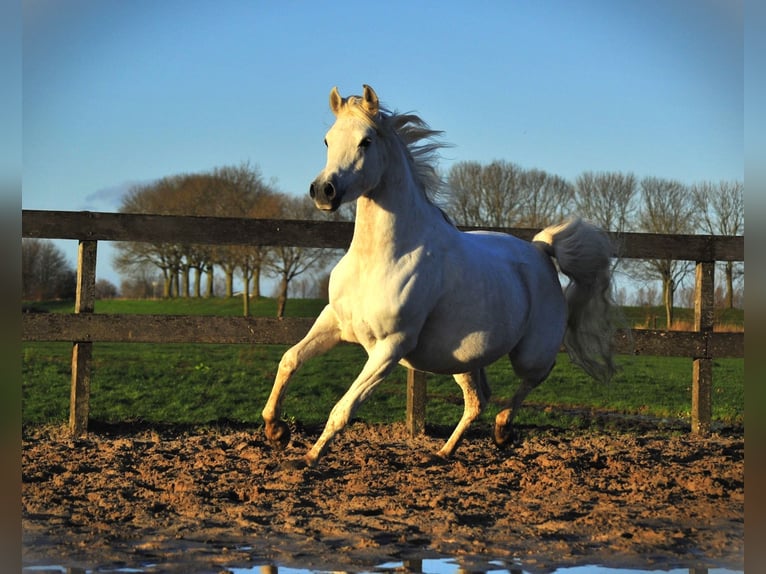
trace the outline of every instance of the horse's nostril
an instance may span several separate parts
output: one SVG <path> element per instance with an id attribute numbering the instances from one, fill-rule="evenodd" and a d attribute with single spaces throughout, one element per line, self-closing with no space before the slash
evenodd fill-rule
<path id="1" fill-rule="evenodd" d="M 334 187 L 331 183 L 327 183 L 326 185 L 325 183 L 324 191 L 326 198 L 332 200 L 335 196 L 336 192 Z"/>
<path id="2" fill-rule="evenodd" d="M 311 184 L 310 185 L 309 194 L 312 199 L 314 199 L 316 195 L 314 182 Z"/>

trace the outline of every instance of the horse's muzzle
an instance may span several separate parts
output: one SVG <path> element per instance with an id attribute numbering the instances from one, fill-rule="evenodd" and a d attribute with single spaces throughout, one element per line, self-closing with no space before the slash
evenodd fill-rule
<path id="1" fill-rule="evenodd" d="M 317 208 L 324 211 L 335 211 L 340 205 L 341 201 L 341 197 L 332 181 L 328 181 L 320 182 L 318 178 L 310 185 L 309 194 L 314 201 Z"/>

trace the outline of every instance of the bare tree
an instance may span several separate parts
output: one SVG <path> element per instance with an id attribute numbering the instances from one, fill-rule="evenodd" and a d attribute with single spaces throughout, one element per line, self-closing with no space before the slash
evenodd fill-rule
<path id="1" fill-rule="evenodd" d="M 323 271 L 326 267 L 337 255 L 335 250 L 289 246 L 279 246 L 272 249 L 272 256 L 265 265 L 279 280 L 277 300 L 277 317 L 283 317 L 287 301 L 290 282 L 296 277 L 309 271 Z M 319 212 L 307 198 L 297 198 L 284 195 L 281 199 L 281 217 L 302 220 L 315 219 Z"/>
<path id="2" fill-rule="evenodd" d="M 485 165 L 475 162 L 460 162 L 453 165 L 447 177 L 447 185 L 449 192 L 446 208 L 457 223 L 465 225 L 497 227 L 527 227 L 540 228 L 562 218 L 571 208 L 575 189 L 563 178 L 538 169 L 525 169 L 511 162 L 497 160 Z"/>
<path id="3" fill-rule="evenodd" d="M 271 218 L 277 216 L 279 209 L 279 194 L 263 180 L 259 170 L 247 163 L 234 167 L 226 167 L 215 169 L 214 174 L 220 184 L 216 191 L 216 197 L 211 202 L 214 208 L 210 215 L 229 217 Z M 223 269 L 226 279 L 226 297 L 233 296 L 233 284 L 235 272 L 240 270 L 243 280 L 243 298 L 244 314 L 249 315 L 249 298 L 260 296 L 260 278 L 264 264 L 269 256 L 270 248 L 256 245 L 233 245 L 214 247 L 214 262 Z M 208 285 L 213 285 L 211 276 Z"/>
<path id="4" fill-rule="evenodd" d="M 446 208 L 458 224 L 465 225 L 501 227 L 511 227 L 517 225 L 521 216 L 521 206 L 523 202 L 523 170 L 515 164 L 504 161 L 495 161 L 485 166 L 477 162 L 460 162 L 453 165 L 447 177 L 447 184 L 449 191 Z"/>
<path id="5" fill-rule="evenodd" d="M 133 188 L 124 199 L 120 212 L 141 213 L 233 217 L 270 217 L 267 207 L 275 192 L 263 180 L 258 169 L 245 162 L 240 165 L 218 168 L 210 173 L 186 174 L 164 178 L 154 183 Z M 242 267 L 246 249 L 238 246 L 215 246 L 180 243 L 151 244 L 147 243 L 125 242 L 118 245 L 115 266 L 123 273 L 134 273 L 147 263 L 159 268 L 163 276 L 163 296 L 201 296 L 202 277 L 207 276 L 207 296 L 212 296 L 214 281 L 214 266 L 219 265 L 227 274 L 227 294 L 231 296 L 234 272 Z M 253 258 L 247 254 L 252 279 L 253 269 L 260 273 L 260 262 L 253 268 Z M 261 252 L 255 260 L 264 258 Z M 250 250 L 262 249 L 254 245 Z"/>
<path id="6" fill-rule="evenodd" d="M 533 228 L 542 228 L 564 218 L 571 210 L 574 197 L 574 187 L 563 178 L 538 169 L 531 169 L 523 172 L 522 179 L 523 200 L 521 207 L 521 213 L 518 225 Z"/>
<path id="7" fill-rule="evenodd" d="M 640 181 L 641 205 L 638 220 L 640 231 L 652 233 L 685 234 L 693 232 L 694 226 L 694 207 L 688 188 L 678 181 L 646 176 Z M 673 322 L 674 294 L 691 268 L 689 262 L 664 259 L 654 259 L 640 262 L 639 267 L 648 278 L 660 279 L 662 286 L 662 297 L 666 315 L 667 329 L 671 328 Z"/>
<path id="8" fill-rule="evenodd" d="M 158 288 L 163 282 L 162 274 L 158 271 L 156 267 L 150 264 L 145 264 L 144 266 L 136 268 L 130 275 L 123 278 L 120 285 L 120 291 L 123 297 L 137 299 L 153 298 L 155 299 L 162 295 Z"/>
<path id="9" fill-rule="evenodd" d="M 576 179 L 574 204 L 577 214 L 613 233 L 613 243 L 615 247 L 617 256 L 613 261 L 613 274 L 624 271 L 625 266 L 621 258 L 623 239 L 623 233 L 631 230 L 635 225 L 636 200 L 637 184 L 636 177 L 631 173 L 624 174 L 617 172 L 589 172 L 581 173 Z"/>
<path id="10" fill-rule="evenodd" d="M 96 281 L 95 288 L 95 297 L 98 299 L 110 299 L 114 298 L 118 296 L 118 290 L 117 286 L 110 281 L 106 279 L 100 279 Z"/>
<path id="11" fill-rule="evenodd" d="M 147 265 L 152 265 L 160 269 L 163 277 L 163 297 L 169 297 L 179 294 L 179 273 L 183 259 L 183 245 L 168 243 L 122 242 L 117 244 L 114 266 L 122 275 L 133 275 Z M 166 177 L 154 183 L 133 187 L 123 199 L 119 212 L 126 213 L 163 214 L 182 214 L 177 197 L 183 176 Z"/>
<path id="12" fill-rule="evenodd" d="M 22 298 L 29 300 L 64 299 L 74 298 L 76 287 L 76 272 L 67 262 L 64 254 L 52 241 L 45 239 L 23 238 L 21 262 L 22 272 Z"/>
<path id="13" fill-rule="evenodd" d="M 635 222 L 634 216 L 636 211 L 635 198 L 637 190 L 636 177 L 631 173 L 624 174 L 617 172 L 584 172 L 577 178 L 575 186 L 575 210 L 581 215 L 606 230 L 618 233 L 629 231 Z"/>
<path id="14" fill-rule="evenodd" d="M 215 215 L 217 208 L 217 200 L 223 185 L 216 173 L 209 174 L 203 173 L 184 176 L 179 183 L 178 189 L 174 200 L 180 213 L 186 215 L 209 216 Z M 182 249 L 184 256 L 180 264 L 181 290 L 182 296 L 189 296 L 200 297 L 202 293 L 202 278 L 204 274 L 207 278 L 208 287 L 207 296 L 212 295 L 213 274 L 215 253 L 214 246 L 202 244 L 183 244 Z M 192 270 L 194 274 L 192 279 Z"/>
<path id="15" fill-rule="evenodd" d="M 744 233 L 744 184 L 739 181 L 722 181 L 717 184 L 706 182 L 692 186 L 692 196 L 702 231 L 712 235 L 740 235 Z M 723 265 L 726 286 L 725 307 L 731 309 L 734 305 L 734 283 L 736 278 L 741 277 L 744 273 L 744 266 L 738 262 L 726 261 Z"/>
<path id="16" fill-rule="evenodd" d="M 224 249 L 235 269 L 239 269 L 241 273 L 243 282 L 243 314 L 247 317 L 250 313 L 250 299 L 261 297 L 260 282 L 262 273 L 273 256 L 275 248 L 258 245 L 235 245 L 225 247 Z M 280 216 L 281 195 L 276 193 L 265 193 L 253 197 L 252 204 L 245 216 L 256 218 L 275 218 Z M 232 284 L 227 276 L 227 287 Z"/>

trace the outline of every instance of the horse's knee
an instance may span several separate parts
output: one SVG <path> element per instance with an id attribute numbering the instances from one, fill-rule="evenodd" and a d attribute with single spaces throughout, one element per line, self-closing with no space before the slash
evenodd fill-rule
<path id="1" fill-rule="evenodd" d="M 281 375 L 284 376 L 289 376 L 299 368 L 297 354 L 294 349 L 290 348 L 281 357 L 278 368 Z"/>

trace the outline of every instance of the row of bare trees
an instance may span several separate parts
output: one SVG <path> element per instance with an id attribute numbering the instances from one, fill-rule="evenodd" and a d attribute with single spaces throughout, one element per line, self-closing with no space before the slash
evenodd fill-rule
<path id="1" fill-rule="evenodd" d="M 28 302 L 51 300 L 70 300 L 75 298 L 77 272 L 74 266 L 70 264 L 63 250 L 50 239 L 30 238 L 22 238 L 21 255 L 22 283 L 22 300 Z M 116 297 L 118 293 L 117 287 L 106 279 L 99 279 L 96 283 L 95 288 L 96 298 L 103 299 Z M 26 310 L 35 309 L 34 305 L 28 305 Z"/>
<path id="2" fill-rule="evenodd" d="M 494 161 L 488 164 L 467 161 L 453 164 L 446 177 L 447 194 L 444 208 L 458 224 L 482 226 L 540 228 L 575 212 L 616 233 L 632 231 L 677 234 L 699 233 L 733 235 L 744 234 L 743 183 L 737 182 L 702 183 L 689 186 L 675 180 L 652 177 L 638 178 L 631 173 L 611 172 L 584 172 L 573 183 L 539 169 L 527 169 L 507 161 Z M 190 277 L 194 270 L 193 294 L 200 296 L 200 278 L 207 273 L 208 295 L 212 294 L 213 270 L 216 266 L 224 272 L 226 279 L 226 294 L 230 296 L 235 272 L 241 273 L 246 307 L 250 294 L 258 295 L 261 273 L 266 272 L 279 278 L 279 310 L 283 312 L 290 281 L 306 271 L 323 269 L 335 255 L 324 250 L 288 247 L 270 248 L 255 246 L 218 247 L 210 246 L 123 244 L 116 263 L 119 270 L 127 272 L 147 264 L 160 269 L 164 277 L 163 296 L 190 295 Z M 309 219 L 318 216 L 310 202 L 281 194 L 264 182 L 258 170 L 245 163 L 237 167 L 218 168 L 211 173 L 176 176 L 133 189 L 120 207 L 123 212 Z M 620 271 L 635 279 L 648 282 L 659 279 L 668 325 L 673 323 L 674 296 L 692 269 L 690 262 L 658 259 L 627 263 L 622 262 Z M 742 264 L 723 263 L 727 307 L 733 307 L 735 283 L 744 273 Z"/>
<path id="3" fill-rule="evenodd" d="M 506 160 L 487 163 L 455 162 L 446 175 L 442 207 L 458 225 L 540 228 L 576 212 L 618 235 L 630 231 L 677 234 L 743 235 L 744 231 L 743 183 L 739 181 L 686 185 L 674 180 L 615 172 L 584 172 L 573 183 L 541 170 L 523 168 Z M 242 281 L 244 314 L 249 314 L 250 297 L 259 295 L 262 274 L 277 279 L 278 314 L 283 315 L 288 292 L 296 277 L 311 277 L 315 284 L 326 279 L 327 268 L 340 254 L 324 249 L 252 246 L 218 246 L 177 243 L 154 244 L 133 242 L 116 244 L 115 267 L 125 279 L 121 288 L 125 296 L 197 297 L 219 295 L 234 296 L 235 277 Z M 327 218 L 313 207 L 308 199 L 282 194 L 265 181 L 257 168 L 245 163 L 237 166 L 225 166 L 206 173 L 176 175 L 132 188 L 122 201 L 120 212 L 133 213 L 297 219 Z M 74 288 L 74 271 L 48 241 L 23 240 L 22 270 L 25 299 L 67 297 Z M 674 297 L 692 270 L 690 262 L 667 260 L 617 261 L 616 270 L 646 285 L 659 280 L 668 326 L 673 322 Z M 735 291 L 743 285 L 743 263 L 721 263 L 727 309 L 733 307 Z M 353 205 L 334 216 L 340 218 L 353 218 Z"/>
<path id="4" fill-rule="evenodd" d="M 458 224 L 538 228 L 559 220 L 574 212 L 617 234 L 630 231 L 654 233 L 740 235 L 744 233 L 743 183 L 738 181 L 713 183 L 705 182 L 689 186 L 675 180 L 652 177 L 638 178 L 631 173 L 609 172 L 586 172 L 580 175 L 573 184 L 557 176 L 535 169 L 526 169 L 506 161 L 495 161 L 488 164 L 461 162 L 454 164 L 447 177 L 448 193 L 446 208 Z M 656 259 L 621 264 L 622 270 L 634 279 L 660 281 L 668 326 L 673 322 L 674 295 L 692 269 L 690 262 Z M 733 307 L 735 283 L 744 273 L 743 265 L 726 262 L 722 269 L 726 286 L 726 307 Z"/>
<path id="5" fill-rule="evenodd" d="M 230 245 L 217 246 L 176 243 L 155 244 L 132 242 L 118 243 L 114 265 L 122 275 L 151 277 L 158 269 L 162 278 L 162 297 L 213 296 L 215 269 L 225 274 L 225 296 L 233 296 L 235 274 L 242 278 L 244 314 L 248 316 L 250 297 L 260 296 L 261 275 L 266 273 L 278 279 L 278 315 L 283 316 L 290 282 L 296 277 L 309 271 L 323 269 L 335 254 L 327 250 L 286 246 L 275 247 Z M 230 217 L 310 219 L 317 213 L 308 202 L 278 192 L 262 178 L 259 170 L 246 163 L 241 165 L 218 168 L 209 173 L 177 175 L 132 188 L 123 200 L 120 211 L 126 213 L 165 214 Z M 207 291 L 202 293 L 202 277 Z"/>

